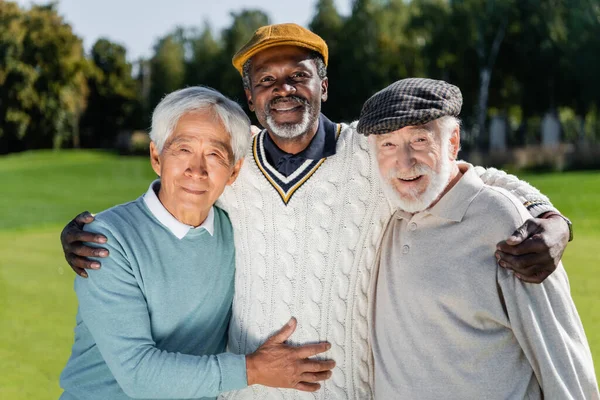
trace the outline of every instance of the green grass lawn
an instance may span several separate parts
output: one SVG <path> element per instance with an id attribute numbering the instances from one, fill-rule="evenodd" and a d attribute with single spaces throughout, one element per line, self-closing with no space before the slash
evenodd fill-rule
<path id="1" fill-rule="evenodd" d="M 133 199 L 144 193 L 154 175 L 146 158 L 126 158 L 100 152 L 34 152 L 0 157 L 0 181 L 3 187 L 0 201 L 0 400 L 56 399 L 59 395 L 58 377 L 70 353 L 76 309 L 76 299 L 72 289 L 73 275 L 63 258 L 59 243 L 59 233 L 65 223 L 77 213 L 86 209 L 96 213 L 112 205 Z M 573 220 L 575 227 L 575 241 L 568 246 L 564 261 L 570 277 L 572 293 L 582 318 L 594 356 L 597 374 L 600 368 L 600 276 L 596 271 L 600 258 L 598 247 L 600 243 L 600 172 L 577 172 L 523 177 L 551 197 L 558 208 Z"/>

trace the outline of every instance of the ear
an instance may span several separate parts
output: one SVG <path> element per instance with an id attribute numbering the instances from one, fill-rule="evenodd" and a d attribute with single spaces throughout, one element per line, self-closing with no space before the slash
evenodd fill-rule
<path id="1" fill-rule="evenodd" d="M 328 79 L 326 76 L 321 82 L 321 100 L 322 102 L 326 102 L 328 98 Z"/>
<path id="2" fill-rule="evenodd" d="M 457 124 L 451 134 L 449 142 L 450 149 L 449 150 L 449 158 L 452 160 L 456 160 L 457 158 L 458 153 L 460 149 L 460 126 Z"/>
<path id="3" fill-rule="evenodd" d="M 154 142 L 150 141 L 150 156 L 152 168 L 159 177 L 161 176 L 161 166 L 159 154 L 160 156 L 160 154 Z"/>
<path id="4" fill-rule="evenodd" d="M 244 89 L 247 101 L 248 106 L 250 110 L 250 111 L 254 112 L 255 110 L 252 99 L 252 94 L 250 89 L 244 88 L 246 89 Z"/>
<path id="5" fill-rule="evenodd" d="M 244 158 L 242 158 L 236 162 L 233 168 L 233 170 L 227 182 L 228 186 L 234 183 L 237 178 L 239 175 L 239 173 L 244 161 Z"/>

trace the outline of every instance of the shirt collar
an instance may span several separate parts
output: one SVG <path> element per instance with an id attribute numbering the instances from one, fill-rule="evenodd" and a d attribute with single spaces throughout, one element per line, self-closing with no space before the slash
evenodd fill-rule
<path id="1" fill-rule="evenodd" d="M 455 185 L 446 193 L 441 198 L 434 206 L 415 215 L 423 215 L 430 214 L 451 221 L 460 222 L 464 216 L 471 203 L 481 190 L 484 184 L 475 171 L 472 165 L 465 163 L 459 163 L 460 172 L 464 174 Z M 410 220 L 414 215 L 401 210 L 396 210 L 395 215 L 396 218 Z"/>
<path id="2" fill-rule="evenodd" d="M 318 160 L 334 155 L 336 151 L 336 145 L 337 125 L 329 120 L 325 115 L 320 114 L 319 119 L 319 125 L 316 133 L 308 147 L 301 152 L 295 155 L 287 153 L 278 148 L 271 138 L 267 131 L 265 132 L 264 143 L 264 147 L 267 158 L 270 164 L 276 168 L 283 175 L 288 176 L 307 159 Z M 287 165 L 291 162 L 292 165 Z M 290 161 L 297 160 L 294 162 Z"/>
<path id="3" fill-rule="evenodd" d="M 204 229 L 212 236 L 214 235 L 214 207 L 210 208 L 207 218 L 205 220 L 200 226 L 196 227 L 184 224 L 176 219 L 163 205 L 158 198 L 157 193 L 160 188 L 160 179 L 157 179 L 150 184 L 150 186 L 143 199 L 152 214 L 157 218 L 159 222 L 167 228 L 179 239 L 183 239 L 191 229 L 195 230 Z"/>

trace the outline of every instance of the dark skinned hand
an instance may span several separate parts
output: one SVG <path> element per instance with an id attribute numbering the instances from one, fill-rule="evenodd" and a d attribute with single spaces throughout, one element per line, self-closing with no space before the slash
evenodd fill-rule
<path id="1" fill-rule="evenodd" d="M 511 269 L 520 280 L 530 283 L 541 283 L 556 270 L 569 239 L 569 229 L 565 220 L 559 215 L 555 213 L 547 213 L 538 218 L 529 219 L 506 240 L 498 243 L 495 255 L 501 267 Z"/>
<path id="2" fill-rule="evenodd" d="M 94 248 L 84 245 L 83 242 L 90 242 L 100 244 L 106 243 L 107 239 L 104 235 L 83 231 L 83 226 L 92 222 L 94 219 L 93 215 L 87 211 L 84 211 L 66 225 L 61 234 L 61 242 L 66 260 L 76 274 L 87 279 L 87 274 L 85 269 L 100 269 L 100 263 L 96 261 L 88 259 L 87 257 L 108 257 L 108 250 L 101 248 Z"/>

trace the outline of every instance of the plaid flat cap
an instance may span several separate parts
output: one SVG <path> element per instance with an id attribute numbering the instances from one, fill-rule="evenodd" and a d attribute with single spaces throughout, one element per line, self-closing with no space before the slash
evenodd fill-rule
<path id="1" fill-rule="evenodd" d="M 422 125 L 444 116 L 459 116 L 462 104 L 462 95 L 459 88 L 444 81 L 421 78 L 408 78 L 396 82 L 375 94 L 365 102 L 361 111 L 357 131 L 364 135 L 383 134 L 398 130 L 407 126 Z"/>

